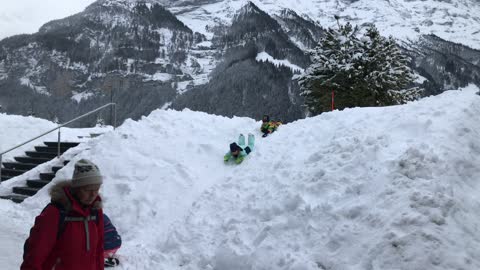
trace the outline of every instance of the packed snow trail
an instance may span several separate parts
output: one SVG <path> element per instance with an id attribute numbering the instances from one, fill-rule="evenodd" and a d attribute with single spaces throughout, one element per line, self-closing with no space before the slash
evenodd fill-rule
<path id="1" fill-rule="evenodd" d="M 80 154 L 73 159 L 87 158 L 97 163 L 105 176 L 103 191 L 105 210 L 123 237 L 124 243 L 119 252 L 123 264 L 117 269 L 214 269 L 219 270 L 302 269 L 358 270 L 480 269 L 480 217 L 479 181 L 480 175 L 480 124 L 477 119 L 480 114 L 480 96 L 474 94 L 479 88 L 471 86 L 459 91 L 451 91 L 402 106 L 378 108 L 358 108 L 334 112 L 284 125 L 265 139 L 260 137 L 260 123 L 247 118 L 229 118 L 188 111 L 157 111 L 137 122 L 127 121 L 117 130 L 82 145 L 66 155 Z M 47 190 L 42 190 L 39 194 L 20 205 L 0 200 L 0 213 L 9 223 L 0 223 L 0 238 L 11 239 L 11 248 L 20 250 L 35 217 L 48 201 Z M 255 151 L 240 165 L 224 165 L 222 157 L 239 134 L 251 132 L 257 136 Z M 5 256 L 0 249 L 0 264 L 3 269 L 17 269 L 22 257 Z M 71 164 L 60 171 L 56 181 L 70 176 L 73 168 Z M 25 181 L 20 177 L 13 182 Z"/>

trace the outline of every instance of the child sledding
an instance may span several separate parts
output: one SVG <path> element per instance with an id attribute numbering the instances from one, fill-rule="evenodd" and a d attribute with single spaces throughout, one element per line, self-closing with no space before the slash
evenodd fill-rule
<path id="1" fill-rule="evenodd" d="M 269 116 L 268 115 L 264 115 L 262 119 L 262 124 L 260 129 L 263 134 L 262 137 L 266 137 L 270 134 L 277 130 L 277 129 L 282 123 L 278 121 L 271 121 Z"/>
<path id="2" fill-rule="evenodd" d="M 248 143 L 249 144 L 245 145 L 245 138 L 243 134 L 239 135 L 238 143 L 234 142 L 230 144 L 230 151 L 225 154 L 224 158 L 224 162 L 227 163 L 231 161 L 235 162 L 236 164 L 240 164 L 248 154 L 250 154 L 254 149 L 254 147 L 255 139 L 253 134 L 248 134 Z"/>

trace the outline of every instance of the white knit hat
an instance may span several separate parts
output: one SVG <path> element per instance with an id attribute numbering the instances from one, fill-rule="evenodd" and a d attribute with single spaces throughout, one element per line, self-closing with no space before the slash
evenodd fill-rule
<path id="1" fill-rule="evenodd" d="M 103 178 L 100 173 L 99 168 L 95 164 L 90 161 L 85 159 L 82 159 L 76 162 L 74 171 L 72 179 L 72 187 L 75 188 L 88 185 L 99 184 L 103 184 Z"/>

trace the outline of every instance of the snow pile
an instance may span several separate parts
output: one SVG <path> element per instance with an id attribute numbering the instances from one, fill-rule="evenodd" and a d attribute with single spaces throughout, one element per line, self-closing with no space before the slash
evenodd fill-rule
<path id="1" fill-rule="evenodd" d="M 480 144 L 477 117 L 480 113 L 480 96 L 474 94 L 479 88 L 470 86 L 460 91 L 452 91 L 402 106 L 379 108 L 358 108 L 334 112 L 281 126 L 277 132 L 266 138 L 260 138 L 259 123 L 247 118 L 229 118 L 188 111 L 157 111 L 137 122 L 129 120 L 117 130 L 83 144 L 66 155 L 74 161 L 85 157 L 97 162 L 106 178 L 103 190 L 106 211 L 122 235 L 124 243 L 119 253 L 123 263 L 118 269 L 214 269 L 218 270 L 265 269 L 330 269 L 334 270 L 379 269 L 480 269 L 478 228 L 480 228 L 479 210 Z M 19 269 L 22 245 L 34 218 L 48 201 L 47 190 L 43 189 L 36 196 L 19 205 L 0 200 L 0 213 L 6 222 L 0 223 L 0 239 L 9 244 L 0 249 L 0 264 L 3 269 Z M 239 133 L 250 133 L 257 135 L 257 149 L 240 165 L 223 165 L 222 156 Z M 58 172 L 55 182 L 70 176 L 73 170 L 73 162 Z"/>
<path id="2" fill-rule="evenodd" d="M 304 72 L 304 69 L 294 64 L 292 64 L 289 60 L 283 59 L 285 60 L 280 60 L 276 59 L 270 55 L 266 52 L 259 52 L 256 57 L 256 61 L 261 62 L 269 62 L 273 64 L 278 67 L 279 66 L 284 66 L 289 68 L 294 72 Z"/>
<path id="3" fill-rule="evenodd" d="M 480 113 L 479 97 L 474 95 L 475 87 L 459 92 L 450 92 L 418 102 L 399 107 L 355 109 L 328 114 L 283 126 L 278 133 L 265 140 L 249 162 L 226 177 L 225 181 L 206 192 L 192 208 L 184 224 L 178 224 L 165 250 L 176 255 L 177 261 L 188 265 L 187 269 L 441 269 L 480 269 L 478 230 L 480 223 L 477 213 L 480 209 L 479 191 L 480 163 L 479 124 L 475 117 Z"/>

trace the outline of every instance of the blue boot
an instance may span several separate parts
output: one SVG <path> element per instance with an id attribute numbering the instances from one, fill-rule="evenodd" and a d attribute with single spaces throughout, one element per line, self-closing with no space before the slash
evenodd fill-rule
<path id="1" fill-rule="evenodd" d="M 240 134 L 238 140 L 238 145 L 243 148 L 245 148 L 246 144 L 245 146 L 245 138 L 243 134 Z"/>
<path id="2" fill-rule="evenodd" d="M 252 152 L 254 149 L 255 140 L 255 136 L 253 134 L 249 133 L 248 136 L 248 148 L 249 146 Z"/>

